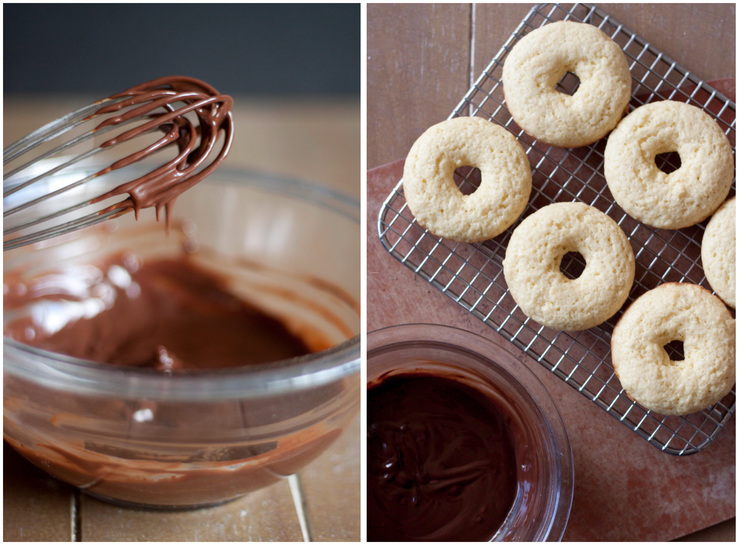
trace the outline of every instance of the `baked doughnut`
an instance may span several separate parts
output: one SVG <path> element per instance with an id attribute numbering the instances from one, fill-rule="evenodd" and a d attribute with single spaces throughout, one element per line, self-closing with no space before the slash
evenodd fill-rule
<path id="1" fill-rule="evenodd" d="M 598 209 L 583 203 L 555 203 L 545 206 L 526 218 L 512 233 L 503 264 L 505 279 L 511 295 L 525 314 L 537 322 L 554 329 L 571 331 L 591 328 L 607 320 L 619 310 L 627 298 L 634 280 L 635 264 L 633 252 L 626 235 L 614 221 Z M 585 259 L 585 267 L 579 278 L 571 279 L 562 273 L 560 268 L 564 255 L 578 252 Z"/>
<path id="2" fill-rule="evenodd" d="M 707 290 L 694 284 L 680 283 L 665 283 L 643 294 L 627 308 L 614 329 L 611 340 L 612 364 L 627 395 L 646 408 L 665 415 L 684 415 L 702 410 L 721 400 L 731 389 L 735 381 L 735 321 L 722 301 Z M 684 360 L 671 360 L 664 347 L 673 341 L 681 341 L 684 349 Z"/>
<path id="3" fill-rule="evenodd" d="M 512 48 L 504 64 L 502 77 L 505 99 L 511 114 L 520 127 L 539 140 L 551 145 L 570 148 L 588 145 L 602 138 L 613 129 L 627 110 L 631 92 L 631 79 L 628 63 L 622 50 L 614 41 L 593 25 L 566 21 L 551 23 L 534 30 L 525 36 Z M 572 96 L 556 89 L 557 84 L 569 71 L 579 78 L 578 86 Z"/>
<path id="4" fill-rule="evenodd" d="M 736 212 L 736 197 L 732 197 L 719 207 L 710 219 L 703 236 L 701 250 L 701 257 L 704 271 L 707 279 L 715 293 L 731 307 L 736 309 L 736 280 L 735 276 L 736 262 L 736 228 L 735 224 Z"/>
<path id="5" fill-rule="evenodd" d="M 632 217 L 652 227 L 667 229 L 679 229 L 701 222 L 713 213 L 726 199 L 733 180 L 733 157 L 730 143 L 715 121 L 706 113 L 697 107 L 676 101 L 660 101 L 638 107 L 621 121 L 609 136 L 604 153 L 604 173 L 607 184 L 616 202 Z M 668 174 L 661 170 L 655 163 L 656 155 L 676 151 L 680 159 L 680 167 Z"/>
<path id="6" fill-rule="evenodd" d="M 420 225 L 437 236 L 463 242 L 476 242 L 493 238 L 507 229 L 521 214 L 529 200 L 531 189 L 531 171 L 526 154 L 513 135 L 502 127 L 485 119 L 474 117 L 456 117 L 430 127 L 414 143 L 406 159 L 403 177 L 403 188 L 408 207 Z M 453 178 L 456 168 L 469 165 L 478 168 L 481 174 L 481 183 L 473 193 L 466 195 L 457 186 Z"/>

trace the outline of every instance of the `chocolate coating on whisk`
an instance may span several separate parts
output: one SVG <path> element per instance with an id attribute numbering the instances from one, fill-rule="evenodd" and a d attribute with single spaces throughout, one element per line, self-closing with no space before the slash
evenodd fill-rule
<path id="1" fill-rule="evenodd" d="M 171 208 L 177 196 L 211 174 L 227 156 L 233 140 L 234 128 L 231 110 L 234 101 L 230 96 L 221 94 L 211 86 L 195 78 L 172 76 L 147 82 L 111 96 L 108 100 L 120 99 L 101 107 L 92 117 L 121 112 L 120 115 L 110 115 L 96 127 L 97 131 L 110 126 L 123 124 L 137 117 L 147 116 L 149 120 L 104 142 L 100 147 L 108 148 L 157 129 L 164 133 L 160 139 L 147 147 L 117 161 L 96 175 L 102 175 L 145 159 L 168 146 L 176 146 L 177 154 L 172 160 L 136 179 L 120 185 L 95 199 L 92 204 L 117 195 L 128 195 L 124 200 L 102 210 L 102 214 L 119 209 L 121 214 L 133 209 L 137 217 L 141 209 L 155 207 L 158 219 L 160 209 L 164 209 L 168 226 Z M 192 112 L 197 120 L 197 126 L 186 116 Z M 223 133 L 223 144 L 218 148 Z"/>

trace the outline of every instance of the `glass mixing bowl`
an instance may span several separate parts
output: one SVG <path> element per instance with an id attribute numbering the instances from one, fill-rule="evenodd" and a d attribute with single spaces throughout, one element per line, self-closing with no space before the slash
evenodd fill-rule
<path id="1" fill-rule="evenodd" d="M 359 287 L 359 207 L 352 199 L 311 184 L 260 173 L 221 169 L 179 197 L 173 210 L 171 231 L 165 236 L 165 225 L 129 215 L 34 246 L 5 252 L 5 279 L 81 263 L 90 263 L 119 251 L 132 251 L 143 257 L 178 255 L 188 246 L 197 263 L 230 278 L 232 290 L 299 331 L 325 342 L 328 347 L 306 356 L 249 367 L 164 374 L 151 370 L 94 363 L 44 351 L 4 336 L 4 436 L 25 457 L 54 476 L 99 497 L 127 505 L 172 508 L 204 506 L 235 498 L 291 475 L 322 453 L 339 435 L 359 409 L 360 336 Z M 29 309 L 6 309 L 5 323 Z"/>
<path id="2" fill-rule="evenodd" d="M 402 375 L 426 374 L 451 378 L 475 389 L 494 401 L 515 424 L 510 427 L 514 440 L 518 484 L 514 501 L 505 519 L 497 521 L 496 532 L 489 541 L 560 541 L 566 528 L 572 502 L 574 475 L 572 453 L 563 421 L 553 401 L 539 379 L 521 362 L 500 346 L 478 335 L 451 327 L 427 324 L 411 324 L 386 328 L 368 333 L 367 350 L 367 374 L 368 390 L 390 377 Z M 418 530 L 410 524 L 405 530 L 418 537 Z M 467 509 L 477 512 L 482 510 L 482 505 L 469 505 Z M 373 468 L 377 475 L 381 469 Z"/>

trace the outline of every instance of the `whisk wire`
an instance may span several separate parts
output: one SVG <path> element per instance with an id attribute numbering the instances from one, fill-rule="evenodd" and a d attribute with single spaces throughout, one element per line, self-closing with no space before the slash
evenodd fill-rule
<path id="1" fill-rule="evenodd" d="M 165 208 L 168 220 L 172 200 L 180 193 L 213 171 L 226 156 L 233 140 L 232 99 L 200 81 L 182 77 L 169 77 L 147 83 L 89 105 L 49 123 L 7 147 L 3 155 L 4 170 L 3 185 L 4 250 L 37 242 L 121 215 L 128 211 L 146 207 Z M 126 167 L 147 158 L 152 158 L 168 148 L 175 150 L 167 161 L 154 164 L 134 179 L 132 171 Z M 105 152 L 109 159 L 93 161 L 98 154 Z M 86 150 L 89 141 L 100 136 L 99 140 Z M 223 145 L 218 146 L 219 134 L 223 133 Z M 161 134 L 143 143 L 153 133 Z M 121 200 L 111 205 L 114 196 Z"/>
<path id="2" fill-rule="evenodd" d="M 62 171 L 72 165 L 93 156 L 101 150 L 93 149 L 76 156 L 75 156 L 24 182 L 13 186 L 7 190 L 4 190 L 3 197 L 8 197 L 50 176 Z M 11 209 L 4 209 L 4 217 L 24 209 L 33 204 L 37 204 L 46 198 L 60 194 L 64 190 L 58 190 L 40 197 Z M 12 174 L 7 175 L 10 177 L 30 167 L 39 161 L 33 161 L 26 164 L 23 169 L 18 169 Z M 52 155 L 45 154 L 40 160 L 50 158 Z M 74 183 L 65 188 L 73 187 Z"/>
<path id="3" fill-rule="evenodd" d="M 4 178 L 9 180 L 40 162 L 60 155 L 96 137 L 116 129 L 125 124 L 132 124 L 141 118 L 133 118 L 125 121 L 120 125 L 111 125 L 100 128 L 94 128 L 66 141 L 18 166 L 4 174 Z M 4 187 L 3 198 L 11 195 L 33 184 L 45 177 L 56 173 L 92 155 L 84 153 L 78 156 L 74 156 L 69 160 L 41 174 L 22 183 L 13 185 L 7 189 Z M 27 149 L 23 149 L 15 156 L 17 158 L 44 143 L 49 142 L 65 133 L 86 123 L 88 119 L 78 121 L 73 125 L 48 136 L 44 142 L 38 142 L 30 143 Z M 5 161 L 4 154 L 4 165 L 12 161 Z M 98 147 L 95 151 L 102 151 Z"/>
<path id="4" fill-rule="evenodd" d="M 8 146 L 3 152 L 3 164 L 5 165 L 15 160 L 20 156 L 33 150 L 33 149 L 62 135 L 86 122 L 89 117 L 108 103 L 121 101 L 123 99 L 104 99 L 63 116 L 43 126 Z"/>
<path id="5" fill-rule="evenodd" d="M 22 211 L 75 188 L 95 178 L 97 174 L 92 174 L 58 189 L 51 191 L 31 200 L 9 209 L 4 209 L 3 216 L 5 217 Z M 62 165 L 44 173 L 34 179 L 41 179 L 58 171 L 65 167 L 92 156 L 101 150 L 92 150 L 77 157 L 73 160 L 69 161 Z M 44 217 L 37 220 L 27 222 L 25 225 L 31 226 L 40 223 Z M 24 226 L 17 226 L 19 227 L 5 229 L 5 233 L 15 232 Z M 45 217 L 49 218 L 57 217 L 61 214 L 52 214 Z M 81 208 L 89 204 L 90 203 L 82 203 Z"/>
<path id="6" fill-rule="evenodd" d="M 31 234 L 16 237 L 10 241 L 4 242 L 4 251 L 20 247 L 39 242 L 87 227 L 97 224 L 106 220 L 114 218 L 123 213 L 124 209 L 116 209 L 101 214 L 84 216 L 56 226 L 37 231 Z M 85 204 L 78 206 L 85 206 Z"/>

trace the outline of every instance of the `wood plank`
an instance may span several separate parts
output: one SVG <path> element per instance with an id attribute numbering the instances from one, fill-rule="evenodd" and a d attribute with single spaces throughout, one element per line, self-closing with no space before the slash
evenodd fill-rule
<path id="1" fill-rule="evenodd" d="M 736 5 L 728 3 L 658 3 L 654 4 L 610 3 L 601 6 L 606 12 L 675 61 L 681 64 L 700 78 L 707 80 L 729 77 L 735 77 L 736 63 Z"/>
<path id="2" fill-rule="evenodd" d="M 475 29 L 474 36 L 475 62 L 472 81 L 473 83 L 500 50 L 529 11 L 532 5 L 528 4 L 483 4 L 476 4 Z"/>
<path id="3" fill-rule="evenodd" d="M 336 190 L 354 198 L 360 199 L 360 143 L 361 129 L 359 101 L 350 99 L 297 101 L 265 100 L 238 97 L 234 113 L 236 125 L 235 149 L 228 156 L 226 165 L 250 168 L 310 181 Z"/>
<path id="4" fill-rule="evenodd" d="M 471 8 L 469 4 L 369 4 L 367 14 L 367 90 L 368 142 L 367 161 L 368 169 L 405 156 L 414 140 L 429 126 L 445 119 L 469 86 Z"/>
<path id="5" fill-rule="evenodd" d="M 3 527 L 4 541 L 44 541 L 48 542 L 71 541 L 72 529 L 71 507 L 73 500 L 74 488 L 54 479 L 30 463 L 5 442 L 3 442 Z"/>
<path id="6" fill-rule="evenodd" d="M 299 477 L 310 527 L 310 539 L 314 541 L 335 542 L 358 542 L 361 538 L 360 497 L 361 458 L 359 445 L 361 428 L 359 412 L 343 434 L 327 449 L 325 457 L 319 458 L 300 472 Z"/>
<path id="7" fill-rule="evenodd" d="M 288 482 L 284 480 L 231 502 L 209 508 L 183 511 L 138 510 L 118 507 L 84 495 L 81 496 L 81 541 L 162 541 L 302 541 L 302 531 L 297 517 Z"/>

